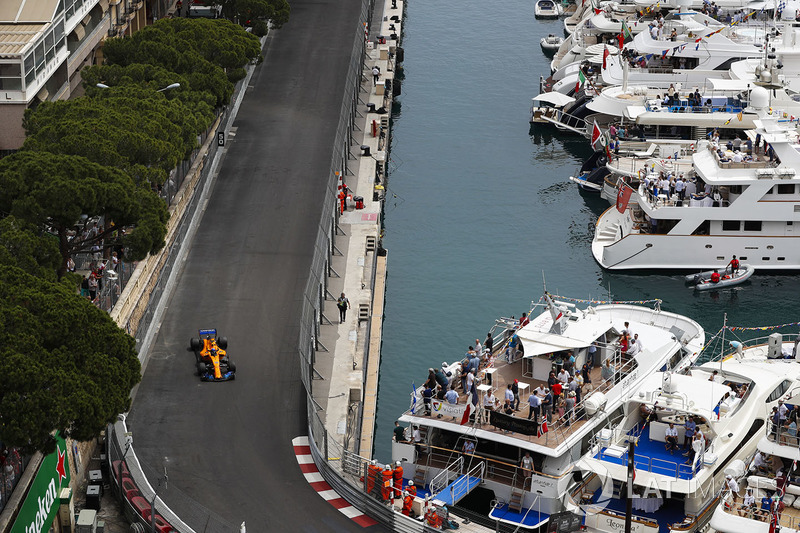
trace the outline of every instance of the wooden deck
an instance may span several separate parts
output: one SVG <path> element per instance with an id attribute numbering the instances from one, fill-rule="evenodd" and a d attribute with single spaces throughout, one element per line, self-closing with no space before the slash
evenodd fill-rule
<path id="1" fill-rule="evenodd" d="M 526 383 L 530 386 L 520 396 L 519 410 L 514 413 L 514 417 L 527 418 L 529 410 L 527 400 L 530 393 L 540 385 L 547 385 L 543 381 L 524 376 L 522 370 L 522 360 L 511 363 L 504 362 L 494 363 L 497 370 L 494 374 L 492 382 L 493 390 L 499 406 L 503 405 L 505 391 L 508 385 L 516 379 L 521 383 Z M 540 437 L 533 435 L 526 435 L 518 433 L 505 433 L 489 424 L 487 415 L 485 421 L 477 417 L 475 422 L 470 424 L 470 427 L 503 434 L 524 441 L 554 448 L 572 433 L 583 425 L 587 421 L 583 420 L 573 421 L 569 427 L 555 423 L 559 417 L 557 410 L 553 415 L 552 422 L 547 422 L 551 430 Z M 590 377 L 593 386 L 583 385 L 582 398 L 591 392 L 592 387 L 601 384 L 601 368 L 597 367 L 591 370 Z M 460 426 L 460 421 L 444 416 L 441 421 L 451 423 L 455 426 Z M 458 390 L 459 394 L 459 404 L 465 403 L 467 397 L 462 391 Z M 486 383 L 483 370 L 480 370 L 478 384 Z M 479 397 L 477 406 L 482 407 L 483 403 L 483 397 Z M 575 410 L 580 413 L 579 403 Z M 415 416 L 426 416 L 419 413 Z"/>

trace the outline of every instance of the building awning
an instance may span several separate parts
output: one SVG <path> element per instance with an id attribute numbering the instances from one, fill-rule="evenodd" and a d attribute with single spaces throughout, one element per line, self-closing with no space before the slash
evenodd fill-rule
<path id="1" fill-rule="evenodd" d="M 560 107 L 566 105 L 575 101 L 575 99 L 571 97 L 561 93 L 554 91 L 540 94 L 532 99 L 534 101 L 538 101 L 552 104 Z"/>

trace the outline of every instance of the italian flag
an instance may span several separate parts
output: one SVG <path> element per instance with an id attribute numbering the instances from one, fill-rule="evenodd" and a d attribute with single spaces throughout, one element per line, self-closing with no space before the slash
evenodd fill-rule
<path id="1" fill-rule="evenodd" d="M 622 32 L 624 39 L 628 39 L 632 37 L 631 31 L 630 30 L 625 21 L 623 21 L 622 24 Z"/>
<path id="2" fill-rule="evenodd" d="M 575 92 L 577 93 L 580 89 L 581 86 L 586 83 L 586 78 L 582 70 L 579 70 L 578 78 L 578 82 L 576 83 Z"/>

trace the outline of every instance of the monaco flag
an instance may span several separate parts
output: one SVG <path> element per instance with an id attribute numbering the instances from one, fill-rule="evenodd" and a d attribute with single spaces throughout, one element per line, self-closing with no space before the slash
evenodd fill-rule
<path id="1" fill-rule="evenodd" d="M 604 144 L 604 137 L 602 132 L 598 126 L 595 119 L 593 125 L 591 137 L 591 145 L 594 150 L 602 150 Z"/>
<path id="2" fill-rule="evenodd" d="M 618 190 L 616 205 L 617 209 L 620 213 L 624 213 L 626 211 L 633 189 L 624 183 L 620 183 Z"/>

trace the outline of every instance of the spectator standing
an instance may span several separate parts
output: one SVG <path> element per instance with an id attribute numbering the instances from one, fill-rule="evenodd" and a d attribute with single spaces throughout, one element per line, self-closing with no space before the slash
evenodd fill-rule
<path id="1" fill-rule="evenodd" d="M 340 317 L 340 324 L 345 322 L 347 310 L 350 308 L 350 304 L 345 294 L 346 293 L 341 293 L 340 297 L 337 300 L 337 306 L 339 311 Z"/>

